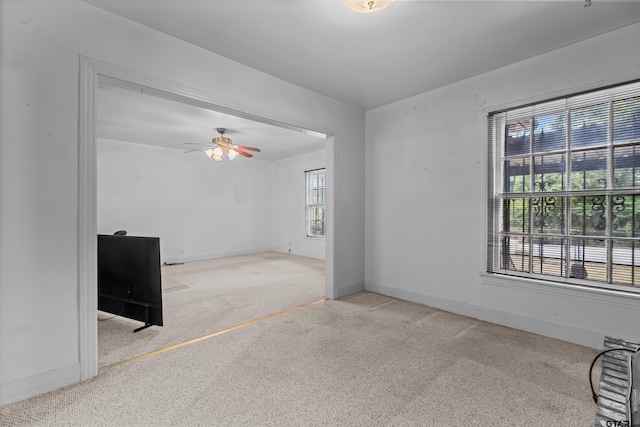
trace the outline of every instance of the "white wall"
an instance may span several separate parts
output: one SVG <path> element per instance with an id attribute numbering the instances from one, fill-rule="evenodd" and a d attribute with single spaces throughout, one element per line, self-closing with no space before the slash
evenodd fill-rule
<path id="1" fill-rule="evenodd" d="M 487 160 L 486 114 L 494 107 L 519 104 L 526 101 L 537 100 L 640 76 L 640 23 L 429 92 L 366 112 L 366 289 L 415 301 L 468 315 L 598 347 L 604 334 L 640 340 L 640 300 L 636 298 L 556 286 L 547 286 L 524 280 L 501 280 L 495 277 L 483 277 L 487 210 L 486 180 Z"/>
<path id="2" fill-rule="evenodd" d="M 305 171 L 317 169 L 326 167 L 326 150 L 322 150 L 278 161 L 273 163 L 273 249 L 277 251 L 321 259 L 325 259 L 325 239 L 312 238 L 306 237 L 305 207 L 306 199 L 306 192 Z"/>
<path id="3" fill-rule="evenodd" d="M 0 403 L 23 388 L 25 383 L 36 392 L 45 390 L 53 384 L 68 382 L 78 363 L 77 250 L 77 214 L 78 72 L 77 29 L 62 16 L 69 9 L 63 6 L 59 12 L 51 13 L 48 6 L 35 13 L 21 10 L 26 3 L 35 10 L 40 4 L 2 1 L 0 5 L 0 192 L 0 323 Z M 43 373 L 48 373 L 43 379 L 33 378 Z M 78 18 L 71 12 L 70 21 Z"/>
<path id="4" fill-rule="evenodd" d="M 364 158 L 364 112 L 296 86 L 75 0 L 41 1 L 1 0 L 0 5 L 0 195 L 0 387 L 0 405 L 78 381 L 81 377 L 78 294 L 80 290 L 78 257 L 79 161 L 78 157 L 79 65 L 81 55 L 138 73 L 206 92 L 218 105 L 334 135 L 329 145 L 333 151 L 328 161 L 329 186 L 336 182 L 332 203 L 333 220 L 328 231 L 333 240 L 327 247 L 327 277 L 335 285 L 328 296 L 334 297 L 364 288 Z"/>
<path id="5" fill-rule="evenodd" d="M 550 290 L 524 282 L 505 283 L 483 278 L 486 155 L 484 117 L 488 106 L 504 105 L 613 80 L 640 70 L 640 23 L 452 85 L 368 112 L 365 174 L 365 116 L 363 112 L 74 0 L 40 1 L 1 0 L 0 7 L 0 237 L 0 405 L 79 381 L 78 258 L 78 161 L 79 55 L 209 93 L 216 104 L 335 135 L 327 144 L 333 154 L 327 157 L 328 183 L 333 189 L 327 257 L 327 274 L 336 285 L 332 298 L 362 289 L 366 288 L 485 318 L 593 344 L 605 333 L 638 339 L 640 308 L 635 300 L 554 287 Z"/>
<path id="6" fill-rule="evenodd" d="M 97 145 L 98 187 L 98 233 L 107 235 L 124 228 L 129 235 L 160 237 L 161 262 L 183 262 L 271 250 L 271 219 L 272 205 L 271 180 L 272 162 L 238 159 L 233 162 L 214 163 L 199 152 L 186 154 L 179 150 L 108 140 L 99 140 Z"/>

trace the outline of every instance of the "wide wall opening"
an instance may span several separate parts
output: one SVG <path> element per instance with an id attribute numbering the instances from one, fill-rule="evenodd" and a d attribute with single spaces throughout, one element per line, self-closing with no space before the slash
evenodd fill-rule
<path id="1" fill-rule="evenodd" d="M 85 379 L 95 375 L 98 368 L 203 335 L 283 309 L 331 294 L 331 279 L 325 275 L 325 265 L 332 261 L 324 254 L 332 236 L 308 238 L 305 226 L 305 170 L 324 167 L 331 173 L 331 138 L 324 134 L 239 112 L 181 95 L 174 84 L 168 92 L 157 81 L 149 82 L 140 76 L 122 76 L 112 70 L 100 72 L 100 64 L 85 64 L 81 130 L 81 173 L 87 177 L 80 191 L 80 242 L 87 250 L 80 260 L 81 363 Z M 125 318 L 123 308 L 102 312 L 91 302 L 98 299 L 98 254 L 97 235 L 110 236 L 124 230 L 127 238 L 142 237 L 159 238 L 164 326 L 154 326 L 132 333 L 145 322 Z M 215 148 L 215 138 L 231 139 L 233 145 L 259 148 L 260 152 L 247 149 L 231 161 L 227 154 L 220 163 L 210 157 L 206 151 Z M 125 298 L 132 296 L 134 284 L 125 287 Z"/>

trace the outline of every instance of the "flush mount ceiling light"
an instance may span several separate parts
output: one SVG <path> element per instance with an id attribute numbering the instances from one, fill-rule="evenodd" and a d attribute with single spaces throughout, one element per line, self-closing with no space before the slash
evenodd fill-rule
<path id="1" fill-rule="evenodd" d="M 351 9 L 361 13 L 373 13 L 381 10 L 389 6 L 395 0 L 344 0 L 344 3 Z"/>

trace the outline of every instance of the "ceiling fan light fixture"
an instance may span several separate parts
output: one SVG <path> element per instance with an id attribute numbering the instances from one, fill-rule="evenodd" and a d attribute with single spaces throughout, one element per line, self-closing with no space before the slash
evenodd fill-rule
<path id="1" fill-rule="evenodd" d="M 220 147 L 218 146 L 214 148 L 206 151 L 211 151 L 211 155 L 210 158 L 216 161 L 222 161 L 224 153 L 224 150 Z"/>
<path id="2" fill-rule="evenodd" d="M 262 151 L 258 148 L 246 146 L 239 146 L 233 145 L 232 140 L 223 136 L 227 129 L 221 128 L 216 129 L 220 133 L 220 137 L 212 138 L 212 145 L 207 148 L 186 151 L 185 153 L 202 150 L 206 156 L 210 159 L 221 163 L 225 157 L 230 161 L 232 161 L 240 155 L 251 159 L 254 155 L 246 151 L 258 152 Z"/>
<path id="3" fill-rule="evenodd" d="M 362 13 L 372 13 L 377 12 L 384 9 L 390 5 L 395 1 L 393 0 L 344 0 L 344 3 L 351 9 L 357 12 Z"/>
<path id="4" fill-rule="evenodd" d="M 214 153 L 214 149 L 213 148 L 209 148 L 204 151 L 204 152 L 207 157 L 211 159 L 212 158 Z"/>

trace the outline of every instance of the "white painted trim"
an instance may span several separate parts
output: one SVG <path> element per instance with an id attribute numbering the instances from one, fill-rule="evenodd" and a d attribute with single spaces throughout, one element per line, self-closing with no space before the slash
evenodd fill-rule
<path id="1" fill-rule="evenodd" d="M 0 384 L 0 405 L 4 405 L 16 402 L 22 400 L 66 386 L 80 382 L 80 364 L 74 364 L 68 366 L 6 383 Z"/>
<path id="2" fill-rule="evenodd" d="M 163 92 L 170 99 L 179 99 L 190 104 L 274 125 L 302 131 L 307 129 L 290 124 L 288 120 L 273 116 L 212 94 L 90 58 L 80 56 L 79 117 L 79 149 L 78 266 L 78 300 L 80 376 L 82 380 L 98 375 L 97 332 L 97 226 L 97 188 L 96 179 L 97 173 L 96 150 L 96 110 L 95 105 L 97 85 L 99 78 L 120 80 L 124 84 L 133 84 L 143 86 L 153 91 Z M 327 210 L 328 218 L 334 218 L 334 192 L 330 191 L 336 182 L 335 171 L 335 131 L 323 129 L 309 129 L 327 135 L 326 147 L 327 163 Z M 327 297 L 332 298 L 337 295 L 334 265 L 333 267 L 334 243 L 333 227 L 330 219 L 327 224 L 327 240 L 325 264 L 326 280 L 325 288 Z"/>
<path id="3" fill-rule="evenodd" d="M 265 252 L 274 252 L 275 250 L 271 247 L 267 248 L 261 248 L 249 250 L 232 251 L 194 255 L 184 256 L 172 257 L 162 260 L 163 263 L 183 263 L 200 261 L 205 260 L 246 255 L 251 255 L 260 253 Z"/>
<path id="4" fill-rule="evenodd" d="M 80 379 L 84 380 L 96 376 L 98 372 L 97 288 L 97 212 L 96 120 L 96 108 L 97 72 L 86 58 L 80 57 L 79 117 L 78 204 L 78 302 Z"/>
<path id="5" fill-rule="evenodd" d="M 518 315 L 452 300 L 389 286 L 367 281 L 365 285 L 365 290 L 408 301 L 414 302 L 453 313 L 541 335 L 594 348 L 601 348 L 604 338 L 604 334 L 570 326 Z"/>
<path id="6" fill-rule="evenodd" d="M 491 309 L 483 308 L 483 316 L 479 318 L 484 321 L 549 337 L 597 349 L 601 349 L 604 341 L 604 334 L 575 327 L 555 323 L 543 320 L 508 313 Z"/>
<path id="7" fill-rule="evenodd" d="M 488 285 L 539 293 L 542 294 L 594 300 L 600 303 L 617 306 L 621 308 L 628 308 L 640 310 L 640 294 L 636 293 L 613 290 L 609 289 L 567 284 L 514 276 L 509 276 L 498 274 L 488 274 L 481 274 L 483 286 Z"/>
<path id="8" fill-rule="evenodd" d="M 489 179 L 489 157 L 488 155 L 489 145 L 487 113 L 483 102 L 481 107 L 478 99 L 476 102 L 478 108 L 480 124 L 479 125 L 482 133 L 482 151 L 485 161 L 481 162 L 483 180 L 480 180 L 482 185 L 481 194 L 483 195 L 484 207 L 481 212 L 482 224 L 482 239 L 480 239 L 480 245 L 479 250 L 482 255 L 480 258 L 482 264 L 478 266 L 481 273 L 487 271 L 488 259 L 488 225 L 490 200 L 493 196 L 489 191 L 488 181 Z"/>
<path id="9" fill-rule="evenodd" d="M 479 272 L 483 278 L 483 284 L 491 284 L 510 288 L 514 286 L 534 283 L 536 288 L 529 286 L 528 290 L 540 289 L 540 286 L 554 286 L 556 290 L 565 289 L 573 296 L 575 291 L 591 292 L 595 295 L 600 292 L 611 297 L 618 295 L 626 298 L 640 298 L 640 293 L 628 292 L 616 292 L 616 288 L 623 289 L 623 286 L 607 285 L 609 289 L 591 288 L 585 286 L 559 283 L 524 277 L 501 276 L 509 280 L 494 281 L 491 277 L 502 277 L 498 274 L 486 273 L 488 260 L 488 246 L 489 240 L 488 231 L 489 207 L 494 194 L 489 194 L 488 183 L 489 162 L 486 162 L 483 168 L 484 183 L 483 192 L 485 203 L 482 213 L 483 217 L 483 237 L 482 256 L 483 264 Z M 489 114 L 493 112 L 507 110 L 530 104 L 541 103 L 554 99 L 573 96 L 579 93 L 594 91 L 607 87 L 626 83 L 640 79 L 640 71 L 625 74 L 594 82 L 555 91 L 507 103 L 488 106 L 484 105 L 481 109 L 482 121 L 481 126 L 483 138 L 483 153 L 488 161 L 495 163 L 495 153 L 493 153 L 494 159 L 488 160 L 488 152 L 491 141 L 489 140 L 487 119 Z M 494 170 L 497 165 L 493 164 Z M 567 292 L 562 295 L 569 295 Z"/>
<path id="10" fill-rule="evenodd" d="M 337 293 L 336 299 L 338 298 L 342 298 L 346 296 L 360 292 L 365 290 L 365 282 L 359 282 L 349 285 L 345 286 L 338 289 L 338 295 Z"/>
<path id="11" fill-rule="evenodd" d="M 169 82 L 162 82 L 166 87 L 163 89 L 159 89 L 149 86 L 149 84 L 126 81 L 121 78 L 115 78 L 100 74 L 99 83 L 135 91 L 149 95 L 192 106 L 207 109 L 234 116 L 306 134 L 312 133 L 319 137 L 329 137 L 325 133 L 299 127 L 280 120 L 269 118 L 249 112 L 245 106 L 243 110 L 231 107 L 232 104 L 228 101 L 221 101 L 220 97 L 214 97 L 200 91 L 188 88 L 184 86 Z M 136 74 L 139 79 L 144 80 L 146 76 L 135 73 L 131 74 Z M 161 81 L 148 77 L 155 82 Z M 173 92 L 178 89 L 181 92 Z"/>
<path id="12" fill-rule="evenodd" d="M 325 238 L 325 296 L 331 299 L 335 299 L 339 298 L 336 281 L 334 264 L 335 244 L 335 228 L 333 224 L 335 216 L 335 202 L 334 191 L 331 191 L 336 187 L 334 183 L 338 181 L 336 170 L 335 145 L 339 135 L 335 135 L 328 138 L 326 144 L 326 163 L 325 167 L 326 177 L 326 192 L 325 196 L 326 200 L 326 211 L 327 217 L 326 221 Z"/>
<path id="13" fill-rule="evenodd" d="M 298 256 L 308 258 L 316 259 L 324 261 L 324 258 L 320 257 L 313 253 L 305 251 L 295 251 L 289 252 L 288 248 L 282 247 L 278 248 L 272 248 L 272 251 L 275 252 L 281 253 L 287 255 Z"/>
<path id="14" fill-rule="evenodd" d="M 442 310 L 474 318 L 482 318 L 482 307 L 457 301 L 438 297 L 378 283 L 367 281 L 365 283 L 365 290 L 389 296 L 403 300 L 414 302 Z"/>
<path id="15" fill-rule="evenodd" d="M 558 90 L 539 95 L 502 104 L 487 106 L 483 107 L 483 115 L 485 118 L 492 112 L 511 109 L 526 105 L 545 102 L 554 99 L 564 97 L 569 97 L 575 94 L 591 91 L 596 91 L 601 88 L 621 84 L 640 79 L 640 71 L 636 71 L 631 73 L 621 75 L 602 80 Z"/>

